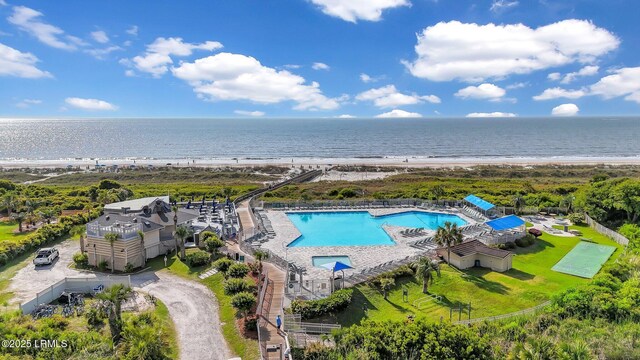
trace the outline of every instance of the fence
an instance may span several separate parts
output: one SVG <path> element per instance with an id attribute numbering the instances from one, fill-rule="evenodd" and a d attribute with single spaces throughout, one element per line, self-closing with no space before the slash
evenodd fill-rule
<path id="1" fill-rule="evenodd" d="M 86 293 L 91 293 L 94 287 L 101 285 L 108 287 L 117 284 L 122 284 L 130 287 L 130 277 L 128 276 L 110 276 L 102 278 L 95 277 L 85 278 L 65 278 L 52 285 L 48 288 L 36 294 L 35 298 L 19 305 L 23 314 L 31 313 L 39 304 L 47 304 L 59 298 L 64 291 Z"/>
<path id="2" fill-rule="evenodd" d="M 465 325 L 478 322 L 499 320 L 529 314 L 534 313 L 550 304 L 552 301 L 547 301 L 534 307 L 523 310 L 516 312 L 505 314 L 489 317 L 478 318 L 466 320 L 462 320 L 454 322 L 454 324 L 458 324 Z"/>
<path id="3" fill-rule="evenodd" d="M 589 215 L 585 214 L 585 220 L 587 224 L 598 232 L 604 235 L 609 237 L 621 245 L 626 246 L 628 245 L 629 241 L 626 237 L 600 224 L 591 218 Z"/>

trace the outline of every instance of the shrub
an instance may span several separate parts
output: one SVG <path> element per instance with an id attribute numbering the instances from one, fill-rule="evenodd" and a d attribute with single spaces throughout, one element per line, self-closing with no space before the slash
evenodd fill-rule
<path id="1" fill-rule="evenodd" d="M 186 263 L 191 267 L 201 266 L 207 264 L 210 260 L 210 254 L 205 251 L 199 250 L 192 252 L 186 254 Z"/>
<path id="2" fill-rule="evenodd" d="M 327 298 L 316 300 L 294 300 L 290 306 L 294 314 L 300 314 L 302 319 L 313 319 L 328 314 L 335 313 L 346 308 L 351 303 L 353 294 L 353 290 L 349 288 L 347 289 L 343 289 L 336 291 Z"/>
<path id="3" fill-rule="evenodd" d="M 232 306 L 235 308 L 246 317 L 249 311 L 255 306 L 256 302 L 256 298 L 253 294 L 246 292 L 240 292 L 232 297 L 231 302 Z"/>
<path id="4" fill-rule="evenodd" d="M 134 265 L 129 262 L 128 261 L 124 268 L 124 272 L 127 273 L 129 273 L 133 271 L 134 269 Z"/>
<path id="5" fill-rule="evenodd" d="M 567 218 L 570 221 L 574 224 L 579 225 L 584 224 L 585 219 L 584 214 L 576 212 L 568 215 Z"/>
<path id="6" fill-rule="evenodd" d="M 99 270 L 103 271 L 107 269 L 109 265 L 107 261 L 105 260 L 103 260 L 99 262 L 98 265 Z"/>
<path id="7" fill-rule="evenodd" d="M 216 236 L 216 235 L 212 233 L 211 232 L 212 236 L 207 238 L 204 243 L 207 250 L 208 251 L 214 254 L 218 253 L 218 249 L 226 245 L 225 244 L 225 243 Z"/>
<path id="8" fill-rule="evenodd" d="M 73 255 L 73 260 L 77 267 L 86 267 L 88 264 L 88 256 L 86 253 L 78 252 Z"/>
<path id="9" fill-rule="evenodd" d="M 108 179 L 104 179 L 99 182 L 98 188 L 101 189 L 105 190 L 114 189 L 118 189 L 122 187 L 119 183 L 113 180 Z"/>
<path id="10" fill-rule="evenodd" d="M 522 238 L 516 240 L 515 243 L 518 247 L 527 247 L 532 245 L 535 241 L 535 236 L 531 235 L 532 234 L 528 234 Z"/>
<path id="11" fill-rule="evenodd" d="M 253 317 L 246 319 L 246 320 L 244 324 L 244 330 L 254 332 L 252 331 L 257 331 L 258 328 L 257 323 L 257 317 Z"/>
<path id="12" fill-rule="evenodd" d="M 357 196 L 357 194 L 355 190 L 350 188 L 345 188 L 341 190 L 339 194 L 342 198 L 352 198 Z"/>
<path id="13" fill-rule="evenodd" d="M 213 263 L 214 268 L 221 272 L 226 273 L 231 265 L 235 264 L 236 263 L 232 260 L 227 258 L 221 258 Z"/>
<path id="14" fill-rule="evenodd" d="M 250 269 L 248 265 L 241 263 L 235 263 L 228 268 L 227 273 L 228 276 L 234 278 L 242 278 L 246 276 L 249 273 Z"/>
<path id="15" fill-rule="evenodd" d="M 6 254 L 2 253 L 0 253 L 0 266 L 4 266 L 9 260 L 9 258 Z"/>
<path id="16" fill-rule="evenodd" d="M 507 250 L 511 250 L 516 248 L 516 244 L 513 242 L 504 242 L 506 243 L 499 244 L 496 246 L 498 249 Z"/>
<path id="17" fill-rule="evenodd" d="M 255 286 L 248 281 L 244 279 L 232 278 L 227 280 L 224 284 L 224 288 L 225 294 L 230 295 L 234 295 L 241 292 L 253 292 Z"/>

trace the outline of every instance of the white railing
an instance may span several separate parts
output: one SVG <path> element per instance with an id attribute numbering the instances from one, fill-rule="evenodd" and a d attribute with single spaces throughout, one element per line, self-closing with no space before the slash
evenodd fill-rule
<path id="1" fill-rule="evenodd" d="M 138 232 L 143 230 L 142 224 L 132 223 L 124 223 L 116 222 L 109 226 L 102 226 L 97 223 L 90 223 L 86 225 L 87 236 L 96 237 L 103 237 L 109 233 L 113 233 L 118 234 L 120 239 L 130 239 L 138 236 Z"/>

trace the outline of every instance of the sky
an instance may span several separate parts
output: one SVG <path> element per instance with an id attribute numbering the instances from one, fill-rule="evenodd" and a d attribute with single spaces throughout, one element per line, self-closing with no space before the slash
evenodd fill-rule
<path id="1" fill-rule="evenodd" d="M 0 117 L 337 117 L 496 117 L 638 115 L 640 99 L 640 24 L 637 20 L 637 0 L 480 0 L 340 0 L 102 1 L 78 0 L 52 1 L 0 0 Z"/>

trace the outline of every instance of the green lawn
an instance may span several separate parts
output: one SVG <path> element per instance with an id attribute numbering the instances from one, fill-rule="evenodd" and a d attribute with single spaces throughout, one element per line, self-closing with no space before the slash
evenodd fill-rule
<path id="1" fill-rule="evenodd" d="M 377 288 L 367 285 L 356 286 L 354 294 L 354 300 L 350 307 L 333 318 L 324 320 L 336 321 L 346 326 L 358 323 L 365 318 L 380 320 L 387 319 L 401 320 L 410 315 L 429 317 L 434 320 L 449 319 L 449 308 L 458 308 L 459 304 L 471 304 L 471 318 L 490 316 L 513 312 L 535 306 L 549 299 L 551 295 L 568 288 L 589 281 L 581 278 L 552 271 L 551 267 L 575 246 L 580 241 L 578 237 L 558 237 L 545 233 L 530 248 L 516 248 L 513 263 L 513 269 L 504 273 L 493 272 L 487 269 L 474 268 L 463 272 L 443 264 L 442 274 L 429 289 L 429 293 L 442 296 L 442 302 L 426 301 L 415 303 L 426 296 L 421 293 L 422 284 L 410 277 L 397 279 L 396 286 L 390 293 L 387 300 L 383 299 L 381 292 Z M 585 226 L 571 226 L 582 231 L 583 236 L 602 244 L 616 246 L 618 249 L 608 261 L 612 263 L 619 255 L 621 246 L 591 229 Z M 409 290 L 409 300 L 405 302 L 402 298 L 402 289 L 403 285 Z"/>
<path id="2" fill-rule="evenodd" d="M 244 338 L 237 327 L 235 322 L 237 318 L 235 309 L 231 305 L 231 297 L 225 294 L 223 288 L 224 277 L 219 273 L 214 275 L 206 279 L 202 280 L 197 277 L 200 273 L 210 270 L 210 267 L 203 267 L 191 268 L 172 255 L 168 258 L 167 267 L 164 271 L 195 281 L 200 282 L 208 287 L 214 294 L 219 305 L 220 317 L 223 335 L 229 345 L 232 352 L 243 359 L 255 359 L 259 358 L 259 349 L 257 340 Z M 154 270 L 159 270 L 164 268 L 164 260 L 162 255 L 147 264 Z"/>
<path id="3" fill-rule="evenodd" d="M 0 243 L 6 241 L 13 242 L 21 240 L 27 236 L 30 232 L 24 232 L 20 234 L 13 233 L 18 229 L 18 224 L 13 221 L 10 222 L 0 222 Z"/>

